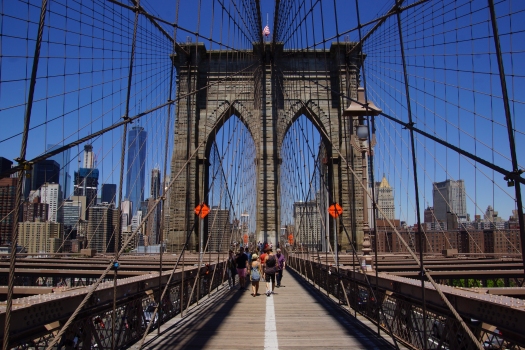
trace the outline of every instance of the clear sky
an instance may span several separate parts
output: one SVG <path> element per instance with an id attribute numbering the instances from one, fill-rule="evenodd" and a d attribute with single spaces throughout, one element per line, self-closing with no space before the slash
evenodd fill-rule
<path id="1" fill-rule="evenodd" d="M 506 169 L 511 169 L 510 150 L 500 80 L 489 13 L 484 2 L 443 0 L 427 2 L 404 12 L 401 16 L 412 116 L 416 127 L 434 136 Z M 118 122 L 125 113 L 131 43 L 133 36 L 133 12 L 110 3 L 97 1 L 77 3 L 55 0 L 50 2 L 46 18 L 27 151 L 28 160 L 43 153 L 49 144 L 68 143 Z M 0 155 L 12 160 L 20 155 L 21 135 L 31 73 L 39 13 L 40 1 L 3 1 L 0 28 L 1 47 L 0 74 Z M 479 214 L 490 204 L 506 219 L 515 207 L 513 188 L 507 187 L 502 175 L 422 136 L 417 136 L 416 146 L 421 208 L 432 204 L 432 183 L 452 179 L 464 179 L 467 187 L 467 206 L 470 215 Z M 140 1 L 153 15 L 178 25 L 177 42 L 198 41 L 214 49 L 229 46 L 240 49 L 250 49 L 252 44 L 243 22 L 249 23 L 250 15 L 242 12 L 242 1 L 180 1 L 177 17 L 176 1 Z M 360 85 L 366 85 L 368 96 L 391 117 L 408 123 L 409 117 L 396 18 L 392 15 L 364 43 L 366 58 Z M 316 1 L 292 2 L 284 20 L 288 22 L 285 46 L 290 49 L 327 48 L 332 41 L 358 41 L 356 7 L 353 1 Z M 170 41 L 142 16 L 139 24 L 129 112 L 130 116 L 165 103 L 170 84 L 171 64 L 169 57 L 172 50 Z M 519 165 L 523 165 L 524 119 L 518 117 L 525 112 L 525 68 L 524 1 L 501 1 L 496 8 Z M 409 223 L 415 221 L 414 190 L 409 132 L 383 116 L 376 119 L 375 177 L 378 182 L 384 173 L 395 190 L 398 216 Z M 165 150 L 166 136 L 167 108 L 162 108 L 136 121 L 148 131 L 147 173 L 155 166 L 163 167 L 166 153 L 170 161 L 174 132 L 167 133 L 169 149 Z M 101 183 L 119 183 L 122 127 L 92 141 L 101 172 Z M 364 36 L 375 24 L 368 22 L 386 13 L 395 1 L 358 1 Z M 264 27 L 267 21 L 273 35 L 275 1 L 260 0 Z M 71 149 L 71 169 L 76 169 L 83 146 Z M 173 27 L 161 24 L 168 35 L 173 36 Z M 222 8 L 222 3 L 235 19 L 230 21 Z M 416 1 L 404 1 L 407 7 Z M 145 189 L 149 192 L 149 175 Z"/>

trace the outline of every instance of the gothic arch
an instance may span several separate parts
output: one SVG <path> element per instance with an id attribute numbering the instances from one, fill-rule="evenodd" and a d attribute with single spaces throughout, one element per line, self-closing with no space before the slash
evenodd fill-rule
<path id="1" fill-rule="evenodd" d="M 212 141 L 215 136 L 214 136 L 229 119 L 234 115 L 245 125 L 253 139 L 257 150 L 258 150 L 258 142 L 257 144 L 258 134 L 253 131 L 258 129 L 254 126 L 252 122 L 254 119 L 252 114 L 249 109 L 244 106 L 244 104 L 237 100 L 236 100 L 231 103 L 228 101 L 224 101 L 217 106 L 206 118 L 206 122 L 204 124 L 204 130 L 200 133 L 203 138 L 199 142 L 206 141 L 206 148 L 205 153 L 208 157 Z"/>

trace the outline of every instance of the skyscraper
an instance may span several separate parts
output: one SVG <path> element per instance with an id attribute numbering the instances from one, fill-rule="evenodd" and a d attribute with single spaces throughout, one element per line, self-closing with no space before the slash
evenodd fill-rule
<path id="1" fill-rule="evenodd" d="M 230 211 L 227 209 L 222 209 L 217 206 L 213 206 L 207 218 L 208 220 L 208 251 L 215 252 L 224 252 L 228 250 L 230 246 L 230 239 L 232 227 L 230 220 Z M 241 232 L 241 241 L 243 235 L 248 233 L 246 232 Z M 206 246 L 206 241 L 204 241 L 204 246 Z"/>
<path id="2" fill-rule="evenodd" d="M 14 224 L 19 220 L 14 220 L 14 214 L 13 210 L 15 206 L 16 194 L 17 178 L 4 178 L 0 180 L 0 244 L 6 244 L 11 242 L 12 233 L 14 228 Z"/>
<path id="3" fill-rule="evenodd" d="M 76 238 L 77 233 L 78 229 L 78 225 L 80 221 L 81 212 L 82 208 L 80 204 L 76 201 L 70 200 L 65 200 L 63 204 L 63 209 L 62 207 L 63 215 L 63 221 L 65 237 L 67 239 L 72 239 Z"/>
<path id="4" fill-rule="evenodd" d="M 144 214 L 146 214 L 153 210 L 152 214 L 151 214 L 147 220 L 146 227 L 146 235 L 148 239 L 145 241 L 146 245 L 153 245 L 157 243 L 159 239 L 160 226 L 161 216 L 161 205 L 157 204 L 155 207 L 156 201 L 160 196 L 161 194 L 160 169 L 154 167 L 151 174 L 151 182 L 150 197 L 148 201 L 148 205 Z"/>
<path id="5" fill-rule="evenodd" d="M 437 221 L 446 222 L 447 220 L 447 212 L 451 213 L 457 217 L 459 221 L 467 219 L 466 200 L 466 196 L 464 182 L 463 180 L 445 180 L 447 181 L 433 183 L 433 204 L 435 216 Z"/>
<path id="6" fill-rule="evenodd" d="M 151 179 L 151 186 L 150 195 L 153 199 L 157 199 L 161 194 L 161 180 L 160 169 L 156 168 L 154 168 L 153 170 L 152 168 Z"/>
<path id="7" fill-rule="evenodd" d="M 111 203 L 115 204 L 116 202 L 116 188 L 117 188 L 116 184 L 102 184 L 101 192 L 101 201 L 107 203 Z"/>
<path id="8" fill-rule="evenodd" d="M 49 159 L 38 162 L 33 165 L 31 177 L 31 190 L 38 190 L 45 183 L 59 183 L 60 175 L 60 165 L 56 161 Z"/>
<path id="9" fill-rule="evenodd" d="M 10 169 L 13 163 L 13 162 L 3 157 L 0 157 L 0 173 L 1 173 Z"/>
<path id="10" fill-rule="evenodd" d="M 59 183 L 46 183 L 41 186 L 40 190 L 40 194 L 41 202 L 49 205 L 48 217 L 47 220 L 53 222 L 62 222 L 62 209 L 61 211 L 62 195 Z"/>
<path id="11" fill-rule="evenodd" d="M 121 222 L 122 231 L 125 231 L 127 228 L 131 223 L 131 217 L 132 217 L 131 213 L 133 210 L 133 204 L 128 200 L 124 200 L 121 204 L 122 217 Z"/>
<path id="12" fill-rule="evenodd" d="M 381 212 L 377 209 L 376 218 L 379 219 L 384 219 L 395 220 L 395 210 L 393 189 L 384 175 L 383 176 L 382 181 L 376 183 L 376 201 L 379 208 L 381 208 Z"/>
<path id="13" fill-rule="evenodd" d="M 132 216 L 138 211 L 144 198 L 145 174 L 146 146 L 147 134 L 143 127 L 135 126 L 128 132 L 127 161 L 126 184 L 127 188 L 126 193 L 126 199 L 130 200 L 133 204 Z"/>
<path id="14" fill-rule="evenodd" d="M 90 144 L 86 144 L 84 147 L 83 167 L 86 168 L 94 168 L 95 166 L 95 158 L 93 152 L 93 146 Z"/>
<path id="15" fill-rule="evenodd" d="M 70 185 L 71 187 L 70 180 L 71 178 L 69 174 L 70 158 L 70 148 L 60 153 L 47 159 L 56 161 L 59 165 L 60 170 L 60 174 L 58 183 L 60 184 L 64 199 L 69 195 Z M 48 151 L 52 151 L 62 146 L 59 145 L 54 145 L 48 144 Z"/>
<path id="16" fill-rule="evenodd" d="M 118 209 L 115 209 L 113 204 L 104 204 L 93 206 L 89 208 L 89 217 L 87 234 L 88 244 L 88 248 L 92 248 L 97 250 L 97 252 L 114 252 L 115 238 L 116 233 L 115 231 L 118 226 L 118 217 L 119 219 Z"/>
<path id="17" fill-rule="evenodd" d="M 86 196 L 86 204 L 87 208 L 88 208 L 97 204 L 97 199 L 98 183 L 99 173 L 98 169 L 86 168 L 79 168 L 79 170 L 74 172 L 74 196 Z"/>
<path id="18" fill-rule="evenodd" d="M 318 247 L 321 242 L 321 228 L 322 224 L 318 201 L 316 199 L 306 202 L 295 202 L 293 205 L 293 210 L 295 233 L 295 238 L 296 242 L 301 243 L 310 248 Z"/>

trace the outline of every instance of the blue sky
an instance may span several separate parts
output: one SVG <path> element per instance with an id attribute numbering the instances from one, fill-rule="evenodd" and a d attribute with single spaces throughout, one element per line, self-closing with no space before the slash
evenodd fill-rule
<path id="1" fill-rule="evenodd" d="M 483 2 L 445 0 L 429 2 L 401 14 L 410 90 L 412 116 L 417 127 L 437 137 L 510 170 L 510 153 L 496 57 L 487 8 Z M 67 143 L 118 122 L 125 113 L 129 56 L 133 32 L 133 14 L 127 10 L 103 1 L 77 3 L 63 0 L 50 2 L 43 42 L 26 158 L 30 159 L 45 151 L 47 144 Z M 3 1 L 0 28 L 2 50 L 0 65 L 0 156 L 12 159 L 19 157 L 24 114 L 29 86 L 40 1 Z M 513 188 L 507 188 L 502 176 L 418 135 L 416 141 L 421 207 L 432 203 L 432 182 L 464 178 L 467 188 L 467 207 L 470 215 L 479 214 L 490 204 L 506 219 L 515 207 Z M 390 116 L 408 122 L 408 115 L 396 20 L 391 16 L 363 45 L 366 55 L 364 75 L 369 97 Z M 142 17 L 140 21 L 129 114 L 133 115 L 166 102 L 169 88 L 171 43 Z M 518 117 L 525 112 L 524 66 L 525 38 L 524 3 L 519 1 L 501 1 L 496 8 L 519 161 L 523 165 L 524 119 Z M 399 218 L 415 222 L 415 208 L 408 131 L 385 118 L 377 118 L 376 181 L 385 174 L 395 190 Z M 180 1 L 177 41 L 204 42 L 207 48 L 219 49 L 219 44 L 209 42 L 210 37 L 219 43 L 241 49 L 251 48 L 251 41 L 224 20 L 219 1 Z M 327 48 L 337 33 L 348 32 L 348 41 L 359 40 L 354 2 L 338 0 L 334 1 L 311 2 L 315 9 L 290 37 L 285 47 L 298 49 L 306 47 Z M 167 107 L 142 117 L 138 123 L 148 131 L 149 142 L 145 168 L 163 167 L 165 155 L 171 156 L 173 133 L 168 134 L 168 150 L 164 149 L 166 138 Z M 94 147 L 101 170 L 101 183 L 119 183 L 122 128 L 94 140 Z M 359 1 L 362 24 L 385 13 L 394 1 Z M 175 1 L 141 1 L 151 13 L 170 22 L 176 19 Z M 268 13 L 270 30 L 274 31 L 274 1 L 260 0 L 264 27 Z M 310 2 L 306 0 L 307 10 L 294 4 L 288 19 L 301 18 L 310 8 Z M 71 169 L 77 168 L 81 146 L 72 149 Z M 224 0 L 225 7 L 232 13 L 236 11 L 231 2 Z M 372 28 L 373 23 L 363 27 L 363 34 Z M 162 23 L 170 36 L 174 30 Z"/>

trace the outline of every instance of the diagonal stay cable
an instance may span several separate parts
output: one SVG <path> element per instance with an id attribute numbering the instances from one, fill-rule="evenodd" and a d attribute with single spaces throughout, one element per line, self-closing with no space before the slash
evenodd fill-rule
<path id="1" fill-rule="evenodd" d="M 382 111 L 379 115 L 380 115 L 404 127 L 404 129 L 411 130 L 444 146 L 493 170 L 509 178 L 519 182 L 525 185 L 525 179 L 521 175 L 509 170 L 503 168 L 482 158 L 460 148 L 422 130 L 415 127 L 415 123 L 408 123 L 398 119 Z M 343 93 L 338 92 L 314 80 L 310 79 L 303 74 L 301 77 L 308 80 L 317 85 L 356 104 L 366 107 L 365 105 L 347 96 Z"/>
<path id="2" fill-rule="evenodd" d="M 135 230 L 127 239 L 124 243 L 122 247 L 115 256 L 111 258 L 109 263 L 106 268 L 94 284 L 90 286 L 90 288 L 83 300 L 75 310 L 48 346 L 46 350 L 51 350 L 62 336 L 91 297 L 102 281 L 111 269 L 114 263 L 123 253 L 127 246 L 139 231 L 141 227 L 139 225 Z M 169 187 L 165 190 L 167 191 L 171 188 L 175 181 L 205 143 L 204 141 L 198 145 L 189 158 L 170 182 Z M 144 222 L 148 220 L 152 213 L 156 210 L 156 206 L 162 201 L 162 197 L 155 200 L 155 204 L 143 219 Z M 175 268 L 169 278 L 168 283 L 173 275 Z"/>
<path id="3" fill-rule="evenodd" d="M 174 100 L 169 100 L 162 104 L 152 108 L 114 124 L 63 146 L 57 148 L 11 168 L 1 173 L 0 174 L 0 178 L 8 177 L 12 174 L 23 169 L 25 164 L 33 164 L 47 159 L 53 156 L 61 153 L 69 149 L 79 145 L 96 137 L 126 124 L 131 123 L 135 120 L 139 119 L 144 116 L 155 111 L 163 108 L 180 100 L 189 96 L 197 94 L 201 91 L 210 87 L 221 83 L 225 80 L 229 79 L 239 74 L 252 68 L 255 64 L 255 63 L 228 76 L 190 92 L 180 96 Z"/>
<path id="4" fill-rule="evenodd" d="M 480 346 L 478 341 L 470 329 L 463 320 L 462 318 L 441 290 L 428 271 L 421 263 L 416 255 L 391 221 L 382 210 L 381 208 L 377 208 L 394 231 L 411 256 L 435 289 L 442 300 L 447 306 L 456 319 L 461 325 L 463 329 L 472 341 Z M 335 149 L 338 154 L 345 163 L 347 168 L 352 174 L 367 195 L 371 197 L 370 193 L 366 189 L 366 184 L 363 184 L 346 159 L 342 154 L 337 146 L 333 144 L 328 134 L 326 134 L 323 129 L 324 136 L 332 145 L 333 149 Z M 311 113 L 309 108 L 301 101 L 308 112 Z M 319 130 L 322 130 L 319 125 L 318 124 Z"/>

